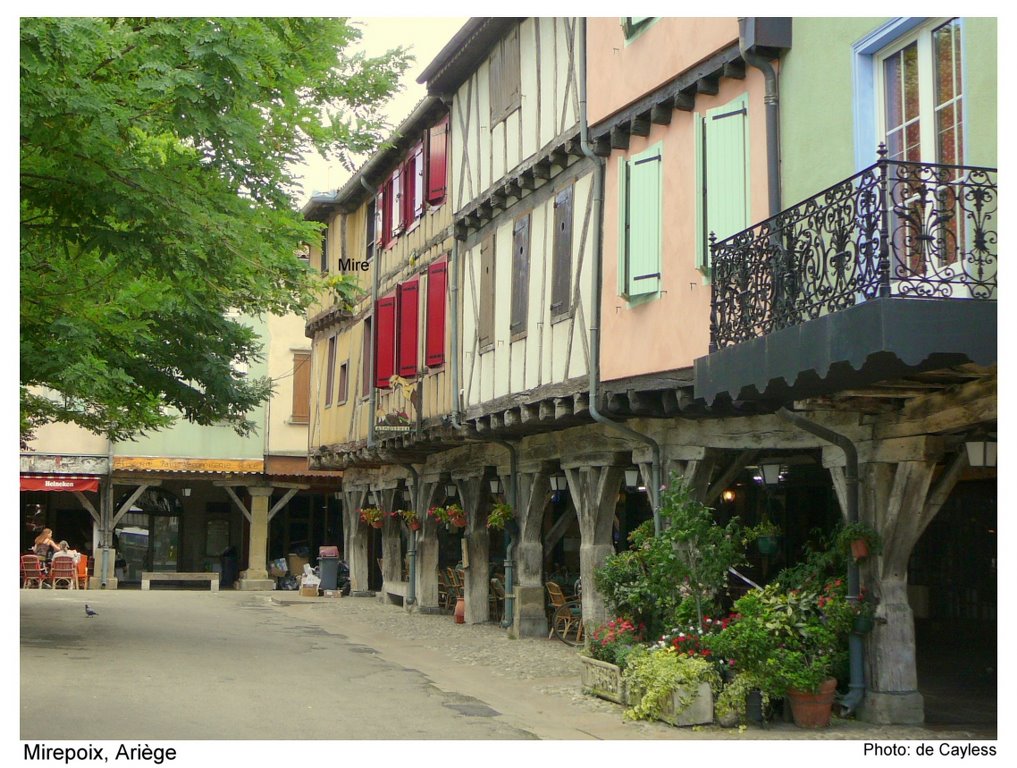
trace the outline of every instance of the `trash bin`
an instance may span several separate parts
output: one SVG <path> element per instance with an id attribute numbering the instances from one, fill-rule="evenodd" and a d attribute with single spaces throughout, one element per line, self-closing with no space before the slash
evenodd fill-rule
<path id="1" fill-rule="evenodd" d="M 235 546 L 229 546 L 220 554 L 220 587 L 230 588 L 237 579 L 239 574 L 238 565 L 238 552 Z"/>
<path id="2" fill-rule="evenodd" d="M 321 547 L 319 551 L 319 556 L 318 563 L 320 582 L 319 589 L 326 590 L 334 590 L 338 589 L 338 574 L 339 562 L 338 551 L 336 547 Z"/>

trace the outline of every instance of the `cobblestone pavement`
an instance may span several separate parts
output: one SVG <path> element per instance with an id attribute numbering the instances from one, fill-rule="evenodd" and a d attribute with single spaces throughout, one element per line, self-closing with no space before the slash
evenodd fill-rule
<path id="1" fill-rule="evenodd" d="M 284 610 L 298 611 L 302 617 L 313 622 L 338 623 L 348 629 L 351 637 L 368 627 L 374 633 L 430 651 L 447 659 L 450 668 L 477 668 L 494 678 L 531 681 L 534 693 L 567 701 L 576 712 L 612 714 L 622 723 L 623 707 L 582 693 L 580 686 L 580 664 L 576 649 L 555 639 L 531 638 L 512 640 L 497 624 L 457 625 L 449 614 L 408 613 L 401 608 L 369 598 L 303 598 L 293 593 L 264 593 L 273 604 Z M 835 717 L 830 728 L 810 732 L 782 722 L 742 730 L 708 726 L 678 729 L 659 723 L 623 721 L 628 738 L 758 739 L 957 740 L 985 739 L 987 734 L 961 729 L 947 730 L 908 726 L 879 726 Z"/>

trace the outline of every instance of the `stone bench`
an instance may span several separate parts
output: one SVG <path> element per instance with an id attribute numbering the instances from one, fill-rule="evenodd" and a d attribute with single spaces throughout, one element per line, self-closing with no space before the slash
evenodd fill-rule
<path id="1" fill-rule="evenodd" d="M 166 572 L 142 572 L 141 577 L 141 589 L 147 592 L 150 588 L 150 582 L 154 580 L 161 581 L 209 581 L 211 591 L 215 592 L 219 591 L 219 586 L 220 574 L 216 572 Z"/>
<path id="2" fill-rule="evenodd" d="M 385 602 L 392 603 L 396 602 L 393 598 L 397 597 L 404 601 L 408 590 L 408 582 L 404 581 L 384 581 L 382 591 L 385 596 Z"/>

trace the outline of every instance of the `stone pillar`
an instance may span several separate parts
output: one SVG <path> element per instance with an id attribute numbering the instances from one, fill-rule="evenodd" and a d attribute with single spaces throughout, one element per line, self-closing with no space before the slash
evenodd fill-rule
<path id="1" fill-rule="evenodd" d="M 467 547 L 468 563 L 464 571 L 465 623 L 483 623 L 489 621 L 489 533 L 486 527 L 487 495 L 482 475 L 477 477 L 455 478 L 467 522 L 464 538 Z"/>
<path id="2" fill-rule="evenodd" d="M 615 503 L 623 478 L 624 468 L 629 465 L 627 457 L 611 458 L 611 464 L 567 466 L 563 463 L 568 480 L 569 489 L 576 507 L 581 535 L 580 558 L 580 573 L 582 581 L 582 601 L 583 619 L 589 631 L 606 621 L 608 612 L 603 597 L 595 587 L 594 573 L 614 551 L 612 536 Z"/>
<path id="3" fill-rule="evenodd" d="M 440 613 L 438 589 L 438 572 L 439 554 L 437 534 L 437 522 L 427 516 L 427 511 L 436 501 L 436 496 L 440 485 L 437 480 L 425 480 L 421 479 L 416 497 L 416 514 L 422 525 L 421 529 L 415 533 L 411 531 L 409 535 L 417 537 L 416 544 L 416 608 L 423 613 Z"/>
<path id="4" fill-rule="evenodd" d="M 520 529 L 515 555 L 516 570 L 515 601 L 512 624 L 508 633 L 510 637 L 546 637 L 548 632 L 543 581 L 543 557 L 542 526 L 550 488 L 549 478 L 553 465 L 541 465 L 531 471 L 519 470 L 516 506 L 516 516 Z"/>
<path id="5" fill-rule="evenodd" d="M 250 486 L 246 489 L 251 497 L 249 550 L 248 557 L 248 568 L 240 574 L 239 590 L 272 590 L 275 586 L 274 580 L 269 577 L 267 570 L 267 557 L 269 509 L 273 487 Z"/>
<path id="6" fill-rule="evenodd" d="M 343 508 L 346 549 L 344 555 L 350 570 L 351 596 L 364 596 L 370 594 L 369 587 L 368 540 L 368 530 L 359 522 L 359 511 L 366 501 L 367 487 L 348 487 L 344 484 L 343 493 Z"/>

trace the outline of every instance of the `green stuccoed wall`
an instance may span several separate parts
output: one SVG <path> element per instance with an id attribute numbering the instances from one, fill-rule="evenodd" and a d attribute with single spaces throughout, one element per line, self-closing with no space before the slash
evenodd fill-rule
<path id="1" fill-rule="evenodd" d="M 780 80 L 780 119 L 782 166 L 782 207 L 788 207 L 855 173 L 854 100 L 853 44 L 887 21 L 883 18 L 797 18 L 793 20 L 792 49 L 781 59 Z M 997 24 L 995 18 L 964 18 L 962 39 L 968 138 L 966 164 L 996 167 L 997 163 Z M 871 148 L 872 163 L 876 160 L 876 146 Z"/>

